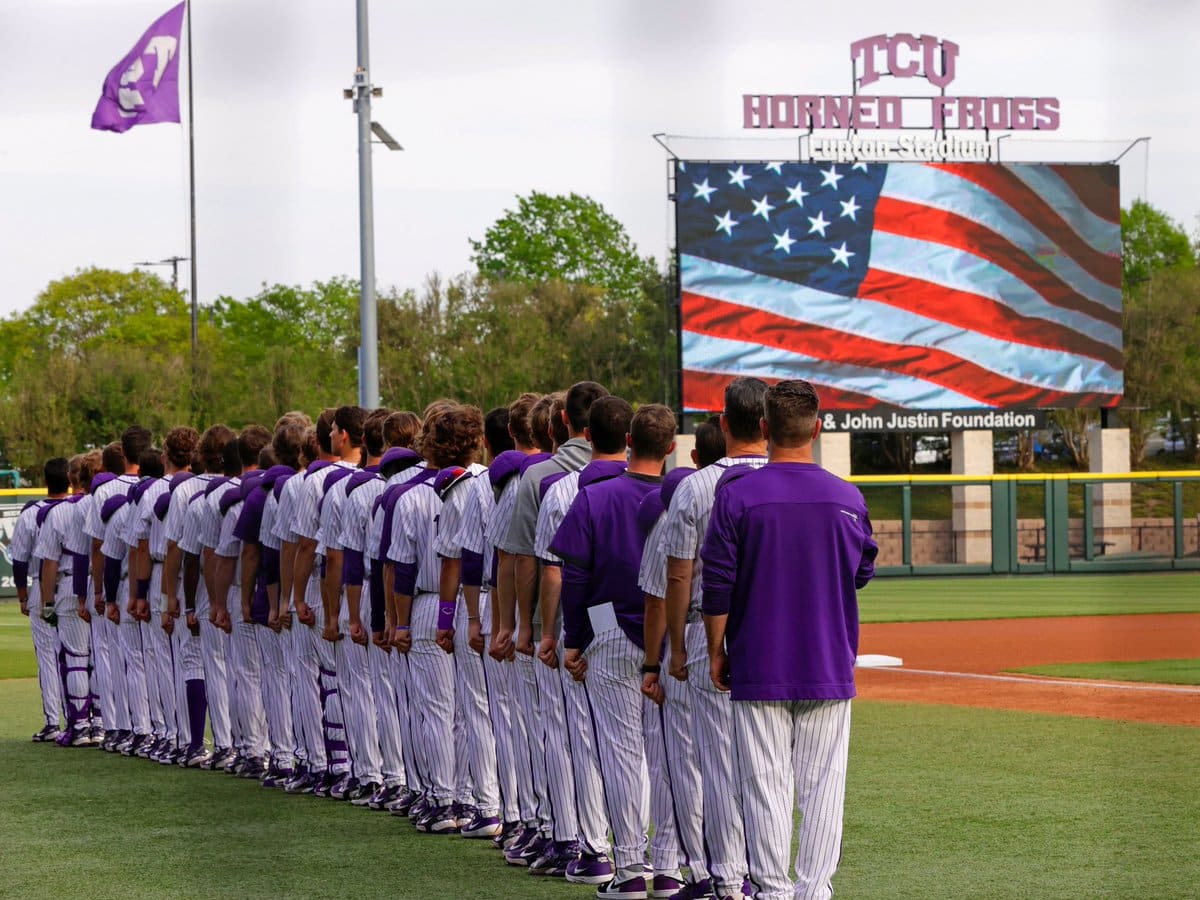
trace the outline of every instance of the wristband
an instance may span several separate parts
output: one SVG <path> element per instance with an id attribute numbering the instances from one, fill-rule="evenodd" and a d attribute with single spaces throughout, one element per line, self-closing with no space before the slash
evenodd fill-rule
<path id="1" fill-rule="evenodd" d="M 467 619 L 469 621 L 480 621 L 480 616 L 468 616 Z"/>
<path id="2" fill-rule="evenodd" d="M 407 625 L 397 625 L 395 630 L 402 631 L 409 631 L 411 626 Z"/>
<path id="3" fill-rule="evenodd" d="M 652 665 L 646 664 L 641 667 L 642 674 L 660 674 L 661 670 L 661 664 L 656 664 Z"/>

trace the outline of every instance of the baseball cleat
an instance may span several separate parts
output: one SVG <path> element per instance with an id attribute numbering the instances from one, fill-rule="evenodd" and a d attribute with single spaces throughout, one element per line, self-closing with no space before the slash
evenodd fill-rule
<path id="1" fill-rule="evenodd" d="M 237 775 L 242 778 L 249 780 L 251 779 L 258 780 L 262 778 L 266 772 L 266 767 L 262 759 L 252 757 L 247 757 Z"/>
<path id="2" fill-rule="evenodd" d="M 504 854 L 507 864 L 516 866 L 527 867 L 542 856 L 553 843 L 551 839 L 539 834 L 520 847 L 515 846 Z"/>
<path id="3" fill-rule="evenodd" d="M 370 782 L 356 784 L 352 790 L 347 794 L 346 798 L 353 806 L 360 807 L 364 807 L 368 806 L 374 795 L 382 789 L 380 783 Z"/>
<path id="4" fill-rule="evenodd" d="M 377 790 L 368 800 L 367 804 L 368 808 L 377 811 L 381 811 L 388 810 L 390 804 L 394 802 L 400 794 L 401 790 L 400 785 L 384 785 Z"/>
<path id="5" fill-rule="evenodd" d="M 32 735 L 31 741 L 39 743 L 47 742 L 51 742 L 57 739 L 61 732 L 56 725 L 47 725 Z"/>
<path id="6" fill-rule="evenodd" d="M 394 799 L 387 804 L 386 809 L 394 815 L 398 816 L 407 817 L 413 805 L 418 800 L 418 795 L 413 791 L 405 786 L 399 789 Z"/>
<path id="7" fill-rule="evenodd" d="M 648 897 L 654 900 L 668 900 L 681 892 L 685 887 L 685 883 L 681 877 L 665 874 L 655 874 L 647 888 Z"/>
<path id="8" fill-rule="evenodd" d="M 408 816 L 414 823 L 429 812 L 433 806 L 429 798 L 424 795 L 419 795 L 412 804 L 408 812 Z"/>
<path id="9" fill-rule="evenodd" d="M 577 845 L 571 842 L 554 842 L 542 856 L 530 863 L 528 871 L 531 876 L 565 877 L 569 864 L 578 858 L 578 850 Z"/>
<path id="10" fill-rule="evenodd" d="M 452 806 L 443 806 L 435 809 L 429 816 L 427 820 L 427 826 L 424 830 L 432 834 L 451 834 L 459 832 L 458 820 Z"/>
<path id="11" fill-rule="evenodd" d="M 599 888 L 596 895 L 599 900 L 648 900 L 648 895 L 645 878 L 641 876 L 637 876 L 618 883 L 615 878 Z"/>
<path id="12" fill-rule="evenodd" d="M 492 837 L 493 846 L 497 849 L 504 850 L 508 849 L 523 829 L 522 823 L 518 821 L 504 822 L 500 832 Z"/>
<path id="13" fill-rule="evenodd" d="M 491 838 L 502 834 L 503 827 L 498 816 L 485 816 L 477 813 L 460 829 L 464 838 Z"/>
<path id="14" fill-rule="evenodd" d="M 338 782 L 341 776 L 337 774 L 329 772 L 325 772 L 316 778 L 312 790 L 313 795 L 318 797 L 327 798 L 330 796 L 330 791 Z"/>
<path id="15" fill-rule="evenodd" d="M 187 768 L 212 769 L 212 756 L 203 746 L 191 751 L 184 756 L 182 762 L 183 767 Z"/>
<path id="16" fill-rule="evenodd" d="M 348 771 L 339 775 L 337 782 L 331 786 L 328 796 L 332 799 L 340 801 L 346 800 L 357 786 L 358 782 Z"/>
<path id="17" fill-rule="evenodd" d="M 575 862 L 568 866 L 565 877 L 568 882 L 577 884 L 602 885 L 611 881 L 614 876 L 615 870 L 610 857 L 606 854 L 595 854 L 583 852 Z"/>
<path id="18" fill-rule="evenodd" d="M 703 879 L 697 882 L 688 882 L 676 893 L 671 896 L 670 900 L 709 900 L 713 897 L 712 884 L 709 879 Z"/>

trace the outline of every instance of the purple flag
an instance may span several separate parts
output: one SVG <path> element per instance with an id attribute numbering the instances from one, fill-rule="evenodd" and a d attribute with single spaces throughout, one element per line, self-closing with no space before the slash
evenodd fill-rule
<path id="1" fill-rule="evenodd" d="M 91 124 L 92 129 L 124 132 L 136 125 L 163 122 L 180 122 L 178 87 L 179 49 L 180 35 L 186 4 L 180 3 L 154 22 L 137 42 L 133 48 L 107 75 Z"/>

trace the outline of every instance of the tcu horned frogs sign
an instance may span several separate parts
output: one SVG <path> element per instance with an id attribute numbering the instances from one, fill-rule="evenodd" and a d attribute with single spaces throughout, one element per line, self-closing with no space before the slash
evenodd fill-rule
<path id="1" fill-rule="evenodd" d="M 869 414 L 834 417 L 832 422 L 887 427 L 1015 427 L 1026 420 L 1004 412 L 1118 405 L 1124 390 L 1118 168 L 1114 165 L 989 164 L 946 152 L 945 139 L 910 139 L 911 161 L 904 161 L 901 141 L 876 140 L 876 152 L 822 155 L 814 138 L 810 161 L 676 161 L 675 185 L 684 407 L 697 412 L 721 408 L 720 388 L 731 375 L 754 375 L 769 380 L 803 378 L 819 385 L 825 410 Z M 758 95 L 744 98 L 747 127 L 900 129 L 919 127 L 910 116 L 922 103 L 935 128 L 1058 128 L 1058 99 L 1046 97 L 865 96 L 856 89 L 888 77 L 923 77 L 942 90 L 953 81 L 960 48 L 937 38 L 897 34 L 854 42 L 855 95 Z"/>

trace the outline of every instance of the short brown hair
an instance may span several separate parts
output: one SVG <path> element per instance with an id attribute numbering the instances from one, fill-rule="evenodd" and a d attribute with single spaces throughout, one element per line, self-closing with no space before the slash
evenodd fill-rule
<path id="1" fill-rule="evenodd" d="M 236 437 L 234 431 L 223 424 L 214 424 L 207 429 L 201 437 L 198 446 L 198 451 L 204 462 L 204 470 L 209 473 L 219 473 L 224 469 L 223 456 L 226 445 Z"/>
<path id="2" fill-rule="evenodd" d="M 767 423 L 768 439 L 772 445 L 787 448 L 803 446 L 813 439 L 819 412 L 819 398 L 812 384 L 803 380 L 786 380 L 768 388 L 764 400 L 764 417 Z"/>
<path id="3" fill-rule="evenodd" d="M 697 454 L 697 464 L 699 468 L 703 468 L 716 462 L 725 456 L 726 448 L 725 436 L 720 427 L 720 415 L 714 415 L 695 426 L 695 447 Z"/>
<path id="4" fill-rule="evenodd" d="M 316 426 L 310 426 L 304 430 L 303 438 L 301 444 L 301 453 L 300 460 L 302 467 L 318 460 L 320 455 L 321 449 Z"/>
<path id="5" fill-rule="evenodd" d="M 292 423 L 297 423 L 306 428 L 313 424 L 310 416 L 301 411 L 290 411 L 285 413 L 276 420 L 273 431 L 278 432 L 284 425 Z"/>
<path id="6" fill-rule="evenodd" d="M 530 413 L 539 400 L 541 395 L 529 392 L 522 394 L 508 406 L 509 419 L 508 424 L 509 432 L 517 444 L 526 447 L 534 447 L 535 443 L 530 422 Z"/>
<path id="7" fill-rule="evenodd" d="M 248 425 L 242 429 L 238 437 L 238 450 L 242 467 L 244 468 L 256 465 L 261 451 L 271 443 L 272 435 L 263 425 Z"/>
<path id="8" fill-rule="evenodd" d="M 301 455 L 307 432 L 312 427 L 303 425 L 300 420 L 293 420 L 278 428 L 272 440 L 272 445 L 277 463 L 295 469 L 300 468 L 301 460 Z"/>
<path id="9" fill-rule="evenodd" d="M 626 446 L 626 436 L 629 432 L 634 409 L 622 398 L 609 395 L 596 400 L 589 409 L 588 428 L 591 442 L 596 452 L 603 454 L 613 454 L 623 451 Z"/>
<path id="10" fill-rule="evenodd" d="M 68 460 L 68 477 L 73 488 L 78 488 L 80 485 L 80 475 L 84 457 L 84 454 L 75 454 Z"/>
<path id="11" fill-rule="evenodd" d="M 431 463 L 439 469 L 454 465 L 467 466 L 475 459 L 483 433 L 483 414 L 478 407 L 460 405 L 446 411 L 426 423 L 426 430 L 422 442 L 422 452 Z"/>
<path id="12" fill-rule="evenodd" d="M 532 443 L 531 445 L 544 452 L 551 452 L 554 447 L 554 441 L 550 428 L 551 409 L 555 395 L 544 395 L 535 402 L 530 411 L 529 418 Z"/>
<path id="13" fill-rule="evenodd" d="M 630 425 L 631 447 L 631 456 L 646 460 L 665 458 L 676 436 L 676 420 L 672 411 L 663 404 L 648 404 L 639 408 L 634 414 Z"/>
<path id="14" fill-rule="evenodd" d="M 363 442 L 363 432 L 368 414 L 367 410 L 362 407 L 354 405 L 337 407 L 334 416 L 334 423 L 338 429 L 347 435 L 352 447 L 361 447 Z"/>
<path id="15" fill-rule="evenodd" d="M 79 486 L 86 492 L 90 492 L 92 479 L 102 471 L 102 452 L 98 449 L 94 449 L 84 454 L 80 462 L 79 477 Z"/>
<path id="16" fill-rule="evenodd" d="M 317 419 L 315 434 L 321 451 L 327 454 L 332 454 L 331 434 L 337 408 L 325 408 Z"/>
<path id="17" fill-rule="evenodd" d="M 383 435 L 385 447 L 399 447 L 410 448 L 420 430 L 422 420 L 413 412 L 405 410 L 391 413 L 387 418 L 383 427 Z"/>
<path id="18" fill-rule="evenodd" d="M 384 426 L 391 413 L 389 409 L 379 408 L 369 412 L 364 421 L 362 442 L 364 447 L 363 460 L 363 466 L 367 457 L 378 457 L 382 455 L 385 444 Z"/>
<path id="19" fill-rule="evenodd" d="M 101 463 L 104 471 L 114 475 L 124 475 L 126 462 L 120 442 L 111 442 L 104 447 L 101 452 Z"/>
<path id="20" fill-rule="evenodd" d="M 199 433 L 193 428 L 189 426 L 180 426 L 170 430 L 164 440 L 164 453 L 169 463 L 179 469 L 186 469 L 190 465 L 192 456 L 199 442 Z"/>
<path id="21" fill-rule="evenodd" d="M 551 396 L 548 427 L 554 444 L 560 446 L 570 438 L 570 433 L 567 425 L 563 420 L 563 413 L 567 408 L 567 402 L 566 395 L 560 391 Z M 582 431 L 582 426 L 577 430 Z M 587 405 L 590 411 L 590 404 Z M 586 427 L 586 417 L 584 424 Z"/>

